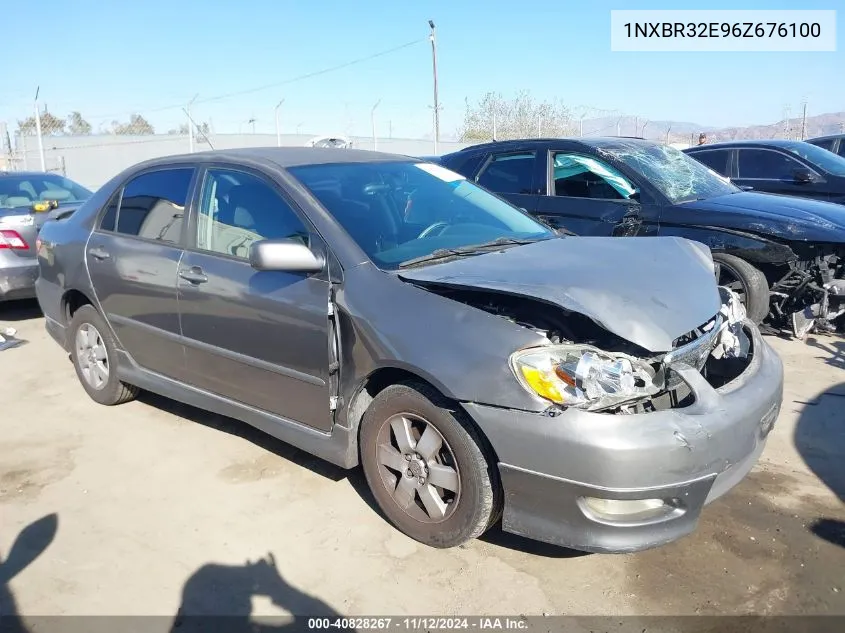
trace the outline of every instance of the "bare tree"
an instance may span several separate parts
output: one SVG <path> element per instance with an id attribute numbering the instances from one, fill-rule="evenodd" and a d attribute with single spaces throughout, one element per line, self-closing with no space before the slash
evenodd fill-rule
<path id="1" fill-rule="evenodd" d="M 67 117 L 67 123 L 68 133 L 72 135 L 89 135 L 92 130 L 91 124 L 83 118 L 80 112 L 74 111 Z"/>
<path id="2" fill-rule="evenodd" d="M 187 123 L 182 123 L 176 128 L 169 129 L 167 133 L 170 135 L 188 135 L 188 127 Z M 196 125 L 195 134 L 203 134 L 207 135 L 210 134 L 210 127 L 207 122 L 203 122 Z"/>
<path id="3" fill-rule="evenodd" d="M 464 142 L 497 139 L 529 138 L 565 136 L 573 133 L 574 127 L 570 110 L 560 101 L 537 101 L 526 91 L 522 91 L 511 99 L 506 99 L 500 94 L 488 93 L 473 105 L 466 99 L 466 110 L 463 123 L 458 131 L 459 139 Z"/>
<path id="4" fill-rule="evenodd" d="M 64 133 L 66 122 L 62 119 L 57 117 L 45 110 L 40 113 L 40 120 L 41 130 L 43 135 L 53 135 Z M 31 116 L 23 120 L 18 120 L 19 133 L 23 135 L 35 135 L 37 131 L 35 116 Z"/>
<path id="5" fill-rule="evenodd" d="M 155 133 L 152 125 L 139 114 L 132 114 L 128 123 L 120 123 L 117 121 L 112 121 L 112 126 L 111 133 L 118 135 L 151 135 Z"/>

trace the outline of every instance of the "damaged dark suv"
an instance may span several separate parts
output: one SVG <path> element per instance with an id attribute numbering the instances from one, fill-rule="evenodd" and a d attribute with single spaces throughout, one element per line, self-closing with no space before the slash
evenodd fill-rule
<path id="1" fill-rule="evenodd" d="M 827 331 L 845 327 L 845 207 L 838 204 L 744 190 L 677 149 L 644 139 L 614 138 L 528 139 L 475 145 L 439 158 L 438 162 L 515 203 L 548 224 L 583 236 L 680 236 L 703 243 L 712 250 L 719 283 L 738 292 L 752 320 L 773 327 L 790 327 L 799 338 L 812 328 Z"/>
<path id="2" fill-rule="evenodd" d="M 51 336 L 68 351 L 83 388 L 95 401 L 108 406 L 128 401 L 142 388 L 237 419 L 347 469 L 361 464 L 374 497 L 389 520 L 407 535 L 436 547 L 452 547 L 478 536 L 501 519 L 505 531 L 583 550 L 621 552 L 657 546 L 693 531 L 703 507 L 742 480 L 760 456 L 781 407 L 784 368 L 732 291 L 716 285 L 713 260 L 706 246 L 676 237 L 635 240 L 561 236 L 512 205 L 442 167 L 406 157 L 344 149 L 274 148 L 207 152 L 147 161 L 116 176 L 70 218 L 45 224 L 39 239 L 37 295 Z"/>

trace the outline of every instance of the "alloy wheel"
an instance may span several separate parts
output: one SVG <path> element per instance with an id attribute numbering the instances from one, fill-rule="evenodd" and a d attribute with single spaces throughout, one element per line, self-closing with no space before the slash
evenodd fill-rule
<path id="1" fill-rule="evenodd" d="M 382 483 L 391 495 L 394 502 L 409 516 L 424 523 L 438 523 L 444 521 L 454 512 L 460 497 L 460 475 L 454 455 L 442 434 L 429 422 L 420 416 L 403 412 L 387 419 L 379 430 L 377 452 L 378 468 Z"/>
<path id="2" fill-rule="evenodd" d="M 84 323 L 78 328 L 75 339 L 76 358 L 83 376 L 88 385 L 97 390 L 101 389 L 107 383 L 109 376 L 109 366 L 106 348 L 101 335 L 97 329 L 89 323 Z"/>

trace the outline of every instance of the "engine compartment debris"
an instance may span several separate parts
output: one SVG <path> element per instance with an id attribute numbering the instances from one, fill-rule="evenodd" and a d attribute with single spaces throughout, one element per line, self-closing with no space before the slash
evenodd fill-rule
<path id="1" fill-rule="evenodd" d="M 553 407 L 573 407 L 610 414 L 630 414 L 686 407 L 695 401 L 693 392 L 673 368 L 679 365 L 688 366 L 699 371 L 715 389 L 737 378 L 747 367 L 753 355 L 751 340 L 745 329 L 746 311 L 738 295 L 728 288 L 718 287 L 722 304 L 720 311 L 705 323 L 676 339 L 672 352 L 654 354 L 606 330 L 590 318 L 540 301 L 493 292 L 426 285 L 426 289 L 445 297 L 488 312 L 543 336 L 548 344 L 515 353 L 512 362 L 517 378 L 531 391 L 550 401 Z"/>

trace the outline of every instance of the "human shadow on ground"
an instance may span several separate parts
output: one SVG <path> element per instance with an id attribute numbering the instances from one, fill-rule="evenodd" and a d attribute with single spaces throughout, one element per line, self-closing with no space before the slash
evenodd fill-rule
<path id="1" fill-rule="evenodd" d="M 825 356 L 819 357 L 828 365 L 842 369 L 845 369 L 845 340 L 841 337 L 819 337 L 811 336 L 806 339 L 807 345 L 817 348 L 825 352 Z"/>
<path id="2" fill-rule="evenodd" d="M 806 404 L 797 423 L 794 435 L 795 446 L 808 467 L 841 501 L 845 502 L 845 426 L 842 414 L 845 409 L 845 381 L 823 392 Z M 820 538 L 841 547 L 845 547 L 845 521 L 836 518 L 824 517 L 816 520 L 810 527 L 811 531 Z"/>
<path id="3" fill-rule="evenodd" d="M 199 633 L 238 633 L 243 632 L 258 633 L 280 631 L 307 630 L 309 618 L 337 618 L 341 615 L 323 601 L 292 586 L 281 576 L 272 553 L 255 562 L 248 561 L 243 565 L 207 564 L 200 568 L 187 580 L 183 588 L 181 603 L 170 630 L 174 633 L 194 632 Z M 268 598 L 272 604 L 292 615 L 261 616 L 253 613 L 253 600 L 256 596 Z"/>
<path id="4" fill-rule="evenodd" d="M 58 528 L 58 516 L 54 513 L 45 516 L 30 524 L 21 531 L 12 545 L 5 559 L 0 556 L 0 615 L 2 619 L 0 629 L 5 633 L 27 633 L 27 628 L 20 617 L 15 598 L 10 586 L 11 580 L 27 567 L 47 549 L 54 539 Z"/>
<path id="5" fill-rule="evenodd" d="M 798 451 L 808 467 L 841 501 L 845 502 L 845 428 L 842 413 L 845 408 L 845 382 L 836 385 L 820 393 L 817 397 L 805 404 L 795 428 L 793 440 Z"/>

